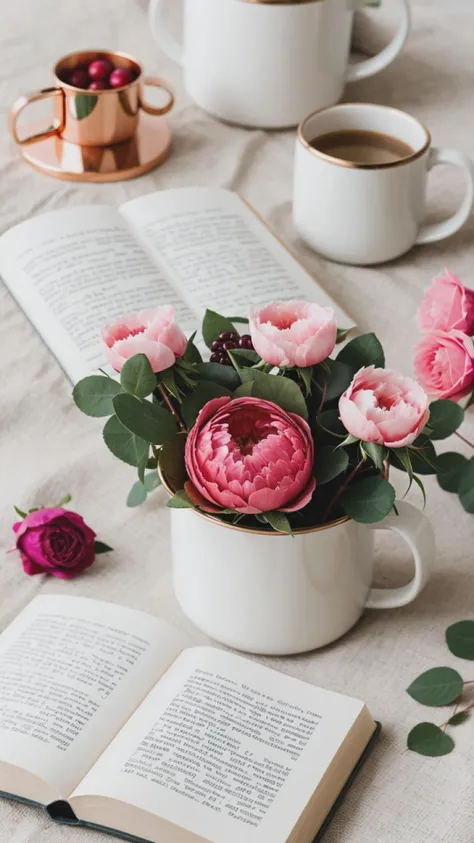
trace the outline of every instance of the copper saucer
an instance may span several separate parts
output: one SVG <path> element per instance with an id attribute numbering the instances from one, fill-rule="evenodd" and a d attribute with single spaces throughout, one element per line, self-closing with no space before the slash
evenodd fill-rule
<path id="1" fill-rule="evenodd" d="M 141 111 L 137 132 L 131 140 L 105 147 L 84 147 L 63 140 L 54 136 L 21 148 L 21 154 L 32 167 L 45 174 L 63 180 L 86 182 L 111 182 L 135 178 L 164 163 L 170 151 L 172 137 L 171 130 L 166 118 L 149 115 Z M 45 130 L 44 124 L 40 125 L 28 126 L 27 131 Z"/>

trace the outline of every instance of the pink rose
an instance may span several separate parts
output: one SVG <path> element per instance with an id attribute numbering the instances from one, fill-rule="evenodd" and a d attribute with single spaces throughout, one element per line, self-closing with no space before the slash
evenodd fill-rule
<path id="1" fill-rule="evenodd" d="M 309 426 L 300 416 L 288 413 L 272 402 L 246 397 L 235 399 L 224 397 L 211 400 L 201 411 L 186 441 L 185 462 L 190 481 L 185 487 L 192 500 L 207 511 L 217 511 L 221 508 L 228 508 L 246 514 L 255 514 L 275 510 L 287 512 L 298 510 L 308 504 L 317 485 L 312 473 L 313 468 L 314 446 Z"/>
<path id="2" fill-rule="evenodd" d="M 250 333 L 255 351 L 269 364 L 280 367 L 307 367 L 312 366 L 326 359 L 334 349 L 337 335 L 337 328 L 333 308 L 323 307 L 315 303 L 300 301 L 281 302 L 275 301 L 260 310 L 249 309 Z"/>
<path id="3" fill-rule="evenodd" d="M 424 332 L 438 330 L 445 331 L 458 330 L 470 336 L 474 333 L 474 291 L 464 286 L 456 275 L 445 269 L 446 275 L 435 277 L 425 293 L 423 302 L 420 307 L 418 314 L 420 329 Z"/>
<path id="4" fill-rule="evenodd" d="M 20 553 L 25 573 L 30 575 L 45 573 L 64 579 L 72 579 L 91 566 L 95 558 L 95 532 L 86 525 L 82 517 L 76 513 L 59 508 L 48 508 L 29 513 L 23 520 L 12 525 L 16 536 L 16 548 Z"/>
<path id="5" fill-rule="evenodd" d="M 466 334 L 456 330 L 449 333 L 442 331 L 434 331 L 423 338 L 416 348 L 414 363 L 415 373 L 419 382 L 429 395 L 436 398 L 450 398 L 456 401 L 468 394 L 474 387 L 474 343 Z"/>
<path id="6" fill-rule="evenodd" d="M 359 439 L 393 448 L 399 448 L 411 444 L 422 431 L 429 418 L 428 399 L 422 388 L 413 380 L 386 369 L 371 366 L 358 371 L 350 386 L 341 397 L 339 403 L 340 418 L 348 432 Z"/>
<path id="7" fill-rule="evenodd" d="M 102 331 L 102 337 L 105 353 L 115 371 L 120 372 L 126 360 L 139 353 L 146 355 L 155 373 L 162 371 L 172 366 L 178 357 L 182 356 L 186 348 L 187 342 L 186 337 L 175 321 L 174 310 L 172 306 L 167 305 L 159 307 L 154 310 L 144 311 L 125 315 L 115 322 L 104 327 Z"/>

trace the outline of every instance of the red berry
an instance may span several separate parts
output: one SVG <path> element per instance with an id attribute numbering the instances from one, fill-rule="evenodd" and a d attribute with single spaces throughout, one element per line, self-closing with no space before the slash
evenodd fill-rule
<path id="1" fill-rule="evenodd" d="M 213 352 L 217 351 L 222 348 L 222 342 L 218 340 L 216 340 L 212 343 L 211 348 L 211 349 Z"/>
<path id="2" fill-rule="evenodd" d="M 77 68 L 72 71 L 69 77 L 69 84 L 73 86 L 78 88 L 87 89 L 89 85 L 90 80 L 88 74 L 86 70 L 81 68 Z"/>
<path id="3" fill-rule="evenodd" d="M 219 363 L 220 361 L 220 355 L 214 352 L 212 355 L 211 353 L 210 362 Z"/>
<path id="4" fill-rule="evenodd" d="M 110 75 L 109 79 L 109 83 L 112 88 L 117 88 L 122 87 L 129 84 L 134 80 L 134 75 L 130 69 L 124 68 L 115 68 Z"/>
<path id="5" fill-rule="evenodd" d="M 109 88 L 109 83 L 105 80 L 95 80 L 89 84 L 88 89 L 89 90 L 104 90 Z"/>
<path id="6" fill-rule="evenodd" d="M 224 332 L 217 338 L 222 342 L 226 342 L 232 340 L 238 339 L 238 335 L 234 332 Z"/>
<path id="7" fill-rule="evenodd" d="M 88 74 L 91 80 L 96 81 L 107 81 L 114 68 L 111 62 L 106 59 L 97 59 L 89 64 L 88 69 Z"/>

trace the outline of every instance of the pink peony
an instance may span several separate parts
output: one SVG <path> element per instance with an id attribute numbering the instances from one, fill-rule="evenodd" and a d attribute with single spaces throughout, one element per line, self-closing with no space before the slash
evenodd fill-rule
<path id="1" fill-rule="evenodd" d="M 178 357 L 182 356 L 186 348 L 187 342 L 186 337 L 175 321 L 174 310 L 172 306 L 167 305 L 159 307 L 154 310 L 144 311 L 125 315 L 115 322 L 104 327 L 102 331 L 102 338 L 106 355 L 115 371 L 120 372 L 126 360 L 139 353 L 146 355 L 155 373 L 162 371 L 172 366 Z"/>
<path id="2" fill-rule="evenodd" d="M 190 481 L 185 488 L 191 498 L 206 511 L 216 511 L 220 508 L 227 508 L 246 514 L 256 514 L 270 510 L 293 511 L 303 508 L 311 499 L 316 483 L 312 474 L 314 449 L 310 428 L 302 418 L 292 413 L 287 413 L 274 403 L 264 400 L 244 397 L 233 400 L 226 396 L 209 401 L 199 415 L 195 425 L 190 432 L 186 443 L 185 460 Z"/>
<path id="3" fill-rule="evenodd" d="M 30 575 L 45 573 L 64 579 L 72 579 L 92 565 L 95 558 L 95 532 L 87 526 L 79 514 L 59 508 L 48 508 L 29 513 L 23 520 L 12 525 L 16 536 L 16 548 L 20 553 L 25 573 Z"/>
<path id="4" fill-rule="evenodd" d="M 471 338 L 460 331 L 453 331 L 449 333 L 442 331 L 434 331 L 424 337 L 418 345 L 415 352 L 414 367 L 418 381 L 430 396 L 437 398 L 450 398 L 456 401 L 467 395 L 474 387 L 474 344 Z"/>
<path id="5" fill-rule="evenodd" d="M 422 431 L 429 418 L 428 399 L 422 388 L 412 378 L 404 377 L 390 370 L 371 366 L 358 371 L 350 386 L 341 397 L 339 403 L 340 418 L 349 433 L 361 440 L 395 448 L 403 447 L 412 443 Z"/>
<path id="6" fill-rule="evenodd" d="M 250 333 L 255 351 L 269 364 L 280 367 L 307 367 L 312 366 L 326 359 L 334 349 L 337 336 L 337 328 L 333 308 L 323 307 L 315 303 L 303 301 L 280 302 L 276 301 L 259 310 L 251 308 L 249 313 Z"/>
<path id="7" fill-rule="evenodd" d="M 435 277 L 425 293 L 423 302 L 420 307 L 418 314 L 420 329 L 424 332 L 430 332 L 436 330 L 447 331 L 458 330 L 470 336 L 474 333 L 474 291 L 462 285 L 458 277 L 446 269 L 446 275 Z"/>

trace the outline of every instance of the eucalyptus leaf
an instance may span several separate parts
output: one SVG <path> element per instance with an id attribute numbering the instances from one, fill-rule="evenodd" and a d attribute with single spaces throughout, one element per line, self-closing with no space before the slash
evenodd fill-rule
<path id="1" fill-rule="evenodd" d="M 222 333 L 229 332 L 236 332 L 234 325 L 229 319 L 209 309 L 206 310 L 202 326 L 202 332 L 205 343 L 210 349 L 212 344 Z"/>
<path id="2" fill-rule="evenodd" d="M 455 726 L 460 725 L 469 719 L 470 715 L 469 711 L 464 710 L 456 713 L 448 720 L 448 725 Z"/>
<path id="3" fill-rule="evenodd" d="M 232 355 L 236 358 L 240 365 L 252 366 L 257 364 L 261 362 L 261 358 L 255 351 L 251 349 L 240 348 L 236 348 L 231 350 Z"/>
<path id="4" fill-rule="evenodd" d="M 421 674 L 407 689 L 407 693 L 418 702 L 427 706 L 440 706 L 447 705 L 455 701 L 461 693 L 464 685 L 463 680 L 459 673 L 451 667 L 437 667 L 428 670 Z"/>
<path id="5" fill-rule="evenodd" d="M 159 461 L 160 469 L 167 484 L 174 492 L 183 488 L 186 479 L 184 458 L 186 438 L 186 433 L 179 433 L 176 437 L 161 447 Z"/>
<path id="6" fill-rule="evenodd" d="M 468 660 L 474 660 L 474 620 L 464 620 L 451 625 L 446 631 L 446 640 L 448 648 L 452 654 L 460 658 Z"/>
<path id="7" fill-rule="evenodd" d="M 285 513 L 278 511 L 270 511 L 262 513 L 266 521 L 276 532 L 283 533 L 290 535 L 293 535 L 288 518 Z"/>
<path id="8" fill-rule="evenodd" d="M 463 469 L 459 485 L 459 498 L 464 509 L 469 513 L 474 513 L 474 456 Z"/>
<path id="9" fill-rule="evenodd" d="M 146 466 L 148 459 L 148 451 L 146 455 L 143 459 L 137 468 L 138 468 L 138 472 L 137 470 L 139 480 L 142 484 L 144 481 L 145 472 Z"/>
<path id="10" fill-rule="evenodd" d="M 197 385 L 196 389 L 188 396 L 184 399 L 181 408 L 182 417 L 188 429 L 194 426 L 199 413 L 206 404 L 212 399 L 224 397 L 231 397 L 232 394 L 230 390 L 218 383 L 213 383 L 209 381 L 203 381 Z"/>
<path id="11" fill-rule="evenodd" d="M 442 469 L 438 462 L 438 458 L 433 444 L 427 436 L 422 433 L 408 449 L 410 456 L 411 465 L 414 473 L 424 475 L 433 475 L 439 473 Z M 392 465 L 397 468 L 406 469 L 397 457 L 396 449 L 391 449 L 390 453 L 391 455 L 390 460 Z"/>
<path id="12" fill-rule="evenodd" d="M 117 416 L 113 415 L 107 422 L 104 428 L 103 433 L 104 442 L 112 453 L 118 458 L 127 464 L 138 467 L 148 454 L 149 447 L 149 443 L 143 439 L 137 436 L 122 425 Z"/>
<path id="13" fill-rule="evenodd" d="M 468 464 L 468 459 L 462 454 L 455 452 L 446 452 L 437 456 L 437 464 L 442 469 L 437 475 L 437 479 L 440 487 L 445 491 L 458 494 L 463 472 Z"/>
<path id="14" fill-rule="evenodd" d="M 173 438 L 177 431 L 177 423 L 172 414 L 162 406 L 147 400 L 141 401 L 129 394 L 123 393 L 116 396 L 114 400 L 114 408 L 119 421 L 131 432 L 150 443 L 157 445 L 161 445 Z"/>
<path id="15" fill-rule="evenodd" d="M 257 371 L 252 391 L 252 396 L 273 402 L 287 412 L 295 413 L 306 420 L 308 419 L 308 412 L 305 400 L 302 392 L 298 385 L 293 381 L 286 377 L 271 375 Z"/>
<path id="16" fill-rule="evenodd" d="M 122 392 L 122 387 L 118 382 L 110 378 L 99 375 L 92 375 L 81 380 L 76 384 L 73 390 L 73 399 L 77 407 L 85 414 L 92 417 L 102 417 L 114 415 L 113 398 L 117 395 Z"/>
<path id="17" fill-rule="evenodd" d="M 347 515 L 359 523 L 377 523 L 387 516 L 392 510 L 395 499 L 395 490 L 389 482 L 381 477 L 375 476 L 354 481 L 345 489 L 340 498 L 340 502 Z"/>
<path id="18" fill-rule="evenodd" d="M 338 354 L 337 360 L 347 364 L 356 372 L 361 368 L 373 365 L 377 367 L 385 367 L 385 361 L 384 351 L 380 342 L 374 333 L 369 333 L 356 337 L 347 343 Z"/>
<path id="19" fill-rule="evenodd" d="M 179 490 L 168 500 L 167 505 L 169 508 L 186 509 L 195 509 L 194 505 L 184 490 Z"/>
<path id="20" fill-rule="evenodd" d="M 339 411 L 335 409 L 331 409 L 318 414 L 316 418 L 316 432 L 321 431 L 333 438 L 342 440 L 346 439 L 347 432 L 339 417 Z"/>
<path id="21" fill-rule="evenodd" d="M 95 554 L 98 555 L 108 552 L 110 552 L 114 549 L 102 541 L 95 540 L 94 544 Z"/>
<path id="22" fill-rule="evenodd" d="M 144 485 L 141 481 L 137 481 L 131 488 L 127 497 L 126 503 L 127 507 L 132 508 L 139 506 L 145 502 L 147 498 L 147 492 Z"/>
<path id="23" fill-rule="evenodd" d="M 451 736 L 447 734 L 438 726 L 432 723 L 427 722 L 423 722 L 414 727 L 410 732 L 407 738 L 407 747 L 411 750 L 421 755 L 431 757 L 439 757 L 450 753 L 454 748 L 454 742 Z"/>
<path id="24" fill-rule="evenodd" d="M 241 384 L 234 392 L 234 398 L 247 397 L 251 396 L 253 388 L 254 381 L 249 381 Z"/>
<path id="25" fill-rule="evenodd" d="M 325 361 L 329 369 L 329 374 L 326 385 L 325 400 L 329 401 L 339 397 L 349 386 L 353 379 L 354 373 L 350 365 L 338 359 L 336 360 L 328 359 Z"/>
<path id="26" fill-rule="evenodd" d="M 460 405 L 448 399 L 441 399 L 430 404 L 429 428 L 431 429 L 430 438 L 434 440 L 440 440 L 448 437 L 454 433 L 462 423 L 464 418 L 464 410 Z"/>
<path id="27" fill-rule="evenodd" d="M 144 398 L 150 395 L 156 387 L 156 376 L 146 355 L 141 353 L 135 355 L 127 360 L 124 365 L 121 372 L 120 381 L 122 386 L 125 391 L 139 398 Z"/>
<path id="28" fill-rule="evenodd" d="M 319 446 L 316 451 L 314 467 L 318 487 L 325 485 L 348 469 L 349 457 L 346 451 L 339 449 L 335 450 L 332 446 Z"/>
<path id="29" fill-rule="evenodd" d="M 234 368 L 214 362 L 205 362 L 198 365 L 196 371 L 200 381 L 208 381 L 219 384 L 225 387 L 232 392 L 237 389 L 241 382 L 239 375 Z"/>

